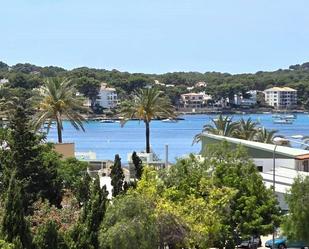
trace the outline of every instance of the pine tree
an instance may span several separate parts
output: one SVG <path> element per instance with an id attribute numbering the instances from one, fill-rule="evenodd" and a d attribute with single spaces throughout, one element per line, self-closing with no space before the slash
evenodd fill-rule
<path id="1" fill-rule="evenodd" d="M 99 249 L 98 234 L 100 225 L 104 218 L 108 199 L 107 200 L 108 193 L 105 186 L 101 189 L 99 179 L 98 177 L 91 183 L 90 192 L 90 197 L 88 201 L 84 205 L 82 214 L 77 224 L 73 230 L 71 234 L 72 240 L 72 244 L 70 248 L 79 249 Z"/>
<path id="2" fill-rule="evenodd" d="M 59 156 L 53 151 L 51 145 L 41 145 L 42 137 L 36 135 L 31 129 L 27 115 L 27 110 L 18 104 L 10 120 L 9 127 L 10 134 L 8 140 L 10 150 L 6 151 L 5 159 L 3 163 L 4 172 L 3 179 L 3 190 L 8 189 L 9 178 L 12 170 L 16 170 L 16 179 L 21 182 L 23 191 L 24 210 L 28 213 L 29 209 L 29 206 L 39 198 L 48 199 L 50 203 L 60 207 L 61 199 L 61 185 L 57 178 L 57 169 L 59 162 Z"/>
<path id="3" fill-rule="evenodd" d="M 85 175 L 84 175 L 80 178 L 73 184 L 73 188 L 74 188 L 73 192 L 80 206 L 80 207 L 84 205 L 90 197 L 90 187 L 92 179 L 91 178 L 87 172 Z"/>
<path id="4" fill-rule="evenodd" d="M 123 190 L 124 178 L 124 174 L 121 165 L 121 159 L 117 153 L 115 156 L 114 165 L 112 166 L 111 173 L 111 185 L 113 186 L 113 190 L 112 191 L 113 197 L 115 197 L 120 194 L 121 194 Z"/>
<path id="5" fill-rule="evenodd" d="M 67 247 L 62 236 L 59 234 L 57 225 L 54 221 L 50 221 L 40 227 L 37 234 L 34 239 L 34 243 L 37 249 L 66 249 Z"/>
<path id="6" fill-rule="evenodd" d="M 97 177 L 91 186 L 91 192 L 90 199 L 84 209 L 85 211 L 85 222 L 87 229 L 89 233 L 89 236 L 91 243 L 95 249 L 98 249 L 99 247 L 98 237 L 98 233 L 100 225 L 104 218 L 108 199 L 107 200 L 108 193 L 105 186 L 104 185 L 102 189 L 100 186 L 99 177 Z"/>
<path id="7" fill-rule="evenodd" d="M 137 155 L 135 151 L 134 151 L 132 155 L 132 159 L 135 169 L 135 175 L 136 179 L 140 180 L 142 175 L 143 170 L 143 166 L 142 161 Z"/>
<path id="8" fill-rule="evenodd" d="M 32 240 L 30 230 L 26 220 L 25 219 L 24 214 L 23 203 L 21 195 L 22 190 L 19 182 L 15 179 L 16 174 L 14 171 L 11 175 L 11 177 L 6 195 L 5 203 L 4 208 L 4 215 L 2 220 L 1 229 L 1 235 L 7 242 L 16 244 L 16 247 L 20 247 L 21 244 L 23 249 L 32 249 Z"/>

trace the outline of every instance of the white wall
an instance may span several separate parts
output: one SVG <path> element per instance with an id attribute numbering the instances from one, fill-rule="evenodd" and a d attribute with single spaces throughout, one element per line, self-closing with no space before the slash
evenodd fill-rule
<path id="1" fill-rule="evenodd" d="M 97 102 L 101 107 L 108 108 L 112 108 L 116 107 L 117 101 L 117 93 L 115 91 L 105 90 L 101 90 L 99 93 L 98 97 Z"/>
<path id="2" fill-rule="evenodd" d="M 100 187 L 103 188 L 101 187 L 106 186 L 106 190 L 109 192 L 108 197 L 108 199 L 111 199 L 112 197 L 112 192 L 113 186 L 111 184 L 111 177 L 107 176 L 100 176 Z"/>
<path id="3" fill-rule="evenodd" d="M 253 159 L 254 162 L 256 166 L 263 166 L 263 172 L 267 172 L 273 169 L 273 159 L 267 158 L 259 158 L 257 159 Z M 295 159 L 286 159 L 276 158 L 275 161 L 275 166 L 278 167 L 283 167 L 288 168 L 295 169 Z"/>

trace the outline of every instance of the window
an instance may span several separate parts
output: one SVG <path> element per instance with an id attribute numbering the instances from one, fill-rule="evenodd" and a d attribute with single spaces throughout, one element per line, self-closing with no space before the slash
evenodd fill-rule
<path id="1" fill-rule="evenodd" d="M 257 170 L 260 172 L 263 172 L 263 166 L 257 166 Z"/>
<path id="2" fill-rule="evenodd" d="M 303 162 L 303 169 L 306 173 L 307 172 L 309 171 L 309 165 L 308 160 L 307 160 Z"/>

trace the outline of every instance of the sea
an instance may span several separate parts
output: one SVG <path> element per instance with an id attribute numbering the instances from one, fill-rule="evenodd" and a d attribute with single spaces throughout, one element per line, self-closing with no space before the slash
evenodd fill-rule
<path id="1" fill-rule="evenodd" d="M 115 154 L 119 154 L 122 159 L 122 163 L 126 163 L 128 155 L 134 151 L 138 152 L 144 150 L 145 146 L 145 126 L 143 122 L 135 121 L 128 121 L 123 127 L 118 123 L 102 123 L 98 121 L 89 121 L 84 123 L 85 132 L 76 130 L 71 126 L 69 122 L 64 122 L 63 138 L 63 142 L 74 142 L 76 152 L 95 152 L 97 159 L 114 159 Z M 211 123 L 211 119 L 216 118 L 218 115 L 199 114 L 201 115 L 183 115 L 179 117 L 184 119 L 174 123 L 168 123 L 157 120 L 152 121 L 150 125 L 150 136 L 151 148 L 159 158 L 164 160 L 165 154 L 165 146 L 168 145 L 169 161 L 174 162 L 179 158 L 192 153 L 198 153 L 201 148 L 201 144 L 193 144 L 193 140 L 195 135 L 201 132 L 204 125 Z M 297 118 L 293 124 L 274 124 L 272 114 L 240 114 L 238 115 L 232 115 L 232 120 L 236 121 L 242 118 L 246 119 L 250 118 L 256 122 L 268 129 L 275 129 L 280 134 L 293 141 L 292 147 L 300 147 L 301 140 L 294 139 L 295 135 L 300 135 L 309 136 L 309 118 L 308 114 L 297 114 Z M 56 128 L 52 128 L 47 136 L 47 140 L 53 142 L 57 142 L 57 133 Z"/>

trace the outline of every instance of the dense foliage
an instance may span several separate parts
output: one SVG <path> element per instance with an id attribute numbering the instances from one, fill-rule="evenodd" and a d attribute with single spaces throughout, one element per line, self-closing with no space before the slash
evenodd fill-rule
<path id="1" fill-rule="evenodd" d="M 298 176 L 295 180 L 290 191 L 289 195 L 286 195 L 286 199 L 289 206 L 289 214 L 283 217 L 283 229 L 285 234 L 291 239 L 300 240 L 309 243 L 309 229 L 308 231 L 309 223 L 309 177 L 303 178 Z"/>
<path id="2" fill-rule="evenodd" d="M 280 216 L 275 197 L 270 189 L 265 187 L 257 170 L 241 148 L 233 150 L 224 144 L 213 151 L 209 151 L 210 159 L 198 160 L 193 157 L 178 161 L 175 166 L 159 172 L 148 167 L 144 168 L 142 177 L 135 188 L 129 189 L 127 193 L 116 197 L 108 207 L 99 238 L 102 248 L 129 248 L 133 245 L 137 248 L 163 248 L 167 245 L 171 248 L 199 248 L 218 247 L 233 248 L 239 236 L 246 237 L 254 234 L 259 235 L 269 234 L 272 230 L 273 224 L 278 225 Z"/>
<path id="3" fill-rule="evenodd" d="M 6 78 L 10 80 L 7 87 L 22 87 L 28 89 L 34 88 L 43 84 L 46 77 L 67 77 L 72 80 L 77 88 L 88 97 L 94 101 L 97 95 L 98 87 L 98 82 L 106 82 L 117 89 L 121 97 L 127 96 L 137 89 L 150 85 L 154 85 L 154 80 L 158 80 L 162 85 L 157 84 L 156 86 L 167 94 L 174 105 L 177 105 L 180 94 L 188 92 L 187 87 L 194 87 L 197 82 L 206 82 L 208 87 L 196 87 L 189 91 L 205 91 L 216 99 L 229 97 L 232 104 L 234 94 L 239 93 L 244 93 L 249 90 L 264 90 L 269 87 L 274 86 L 289 86 L 298 90 L 299 103 L 305 106 L 309 105 L 309 71 L 308 62 L 301 65 L 293 65 L 286 69 L 281 69 L 271 72 L 266 72 L 260 71 L 256 73 L 237 74 L 233 75 L 228 73 L 210 72 L 201 73 L 197 72 L 179 72 L 160 74 L 147 74 L 122 72 L 115 70 L 96 69 L 84 67 L 71 70 L 67 70 L 57 67 L 44 67 L 28 64 L 16 64 L 10 68 L 7 64 L 0 62 L 0 78 Z M 166 87 L 166 85 L 174 85 L 174 87 Z"/>
<path id="4" fill-rule="evenodd" d="M 16 173 L 13 171 L 11 174 L 10 182 L 6 193 L 4 207 L 4 214 L 2 219 L 1 230 L 1 237 L 5 239 L 5 241 L 21 246 L 25 249 L 32 249 L 32 239 L 29 227 L 27 222 L 25 218 L 25 214 L 23 205 L 23 201 L 22 192 L 23 190 L 20 183 L 16 178 Z"/>
<path id="5" fill-rule="evenodd" d="M 24 210 L 27 214 L 30 212 L 29 207 L 36 201 L 41 198 L 49 200 L 54 205 L 59 206 L 61 201 L 61 185 L 58 178 L 57 169 L 59 162 L 59 155 L 54 152 L 50 144 L 43 144 L 43 137 L 40 135 L 36 135 L 29 125 L 29 119 L 27 111 L 23 106 L 17 105 L 10 118 L 10 122 L 8 128 L 5 133 L 0 142 L 6 144 L 5 149 L 0 150 L 1 166 L 3 170 L 3 174 L 0 175 L 1 183 L 1 187 L 4 192 L 8 187 L 12 171 L 15 171 L 16 179 L 21 182 L 23 191 L 23 202 Z"/>

